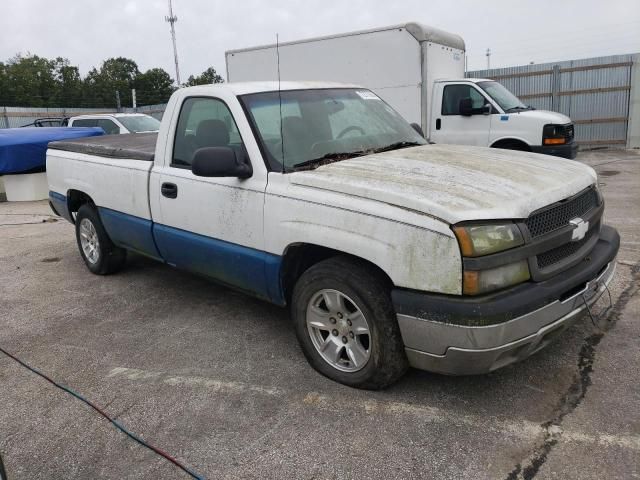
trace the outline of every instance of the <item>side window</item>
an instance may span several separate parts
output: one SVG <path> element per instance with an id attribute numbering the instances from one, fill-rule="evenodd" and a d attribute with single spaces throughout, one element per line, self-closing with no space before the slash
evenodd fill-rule
<path id="1" fill-rule="evenodd" d="M 471 98 L 473 109 L 481 109 L 487 102 L 483 95 L 481 95 L 472 85 L 448 85 L 444 87 L 441 115 L 459 115 L 459 104 L 461 99 L 466 98 Z"/>
<path id="2" fill-rule="evenodd" d="M 120 129 L 112 120 L 106 119 L 98 119 L 96 126 L 100 127 L 104 130 L 106 135 L 120 134 Z"/>
<path id="3" fill-rule="evenodd" d="M 224 102 L 211 98 L 193 97 L 185 100 L 182 106 L 178 120 L 175 137 L 172 161 L 171 165 L 177 167 L 183 167 L 191 165 L 194 154 L 198 149 L 206 147 L 231 147 L 240 155 L 244 149 L 241 137 L 236 124 L 230 111 Z"/>
<path id="4" fill-rule="evenodd" d="M 73 127 L 95 127 L 96 125 L 96 120 L 94 119 L 78 119 L 73 121 L 72 126 Z"/>

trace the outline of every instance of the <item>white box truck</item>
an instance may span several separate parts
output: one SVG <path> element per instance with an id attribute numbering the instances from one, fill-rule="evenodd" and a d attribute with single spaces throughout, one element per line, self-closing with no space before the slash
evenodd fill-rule
<path id="1" fill-rule="evenodd" d="M 577 148 L 574 138 L 574 127 L 569 117 L 555 112 L 536 110 L 526 105 L 499 83 L 488 79 L 464 78 L 465 42 L 460 36 L 417 23 L 407 23 L 370 30 L 352 32 L 285 43 L 234 50 L 226 52 L 227 79 L 231 82 L 269 80 L 323 80 L 358 84 L 371 89 L 409 121 L 420 126 L 426 138 L 433 143 L 474 145 L 530 151 L 575 159 Z"/>

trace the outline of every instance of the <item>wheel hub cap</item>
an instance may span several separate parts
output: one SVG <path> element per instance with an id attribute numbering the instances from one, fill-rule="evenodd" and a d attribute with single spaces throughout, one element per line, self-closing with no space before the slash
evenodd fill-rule
<path id="1" fill-rule="evenodd" d="M 336 290 L 328 289 L 323 289 L 312 296 L 307 307 L 306 319 L 308 332 L 315 348 L 322 358 L 333 367 L 344 372 L 355 372 L 361 370 L 367 363 L 370 357 L 371 334 L 367 320 L 358 306 L 346 295 Z"/>
<path id="2" fill-rule="evenodd" d="M 83 252 L 88 261 L 92 264 L 96 264 L 99 259 L 99 247 L 100 247 L 97 233 L 93 224 L 88 218 L 83 218 L 80 223 L 80 241 Z"/>

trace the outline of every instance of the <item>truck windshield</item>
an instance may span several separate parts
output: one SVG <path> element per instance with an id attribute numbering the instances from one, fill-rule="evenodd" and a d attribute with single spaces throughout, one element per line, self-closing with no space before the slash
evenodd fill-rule
<path id="1" fill-rule="evenodd" d="M 240 98 L 258 135 L 262 150 L 269 162 L 272 170 L 287 172 L 304 169 L 311 169 L 323 164 L 381 151 L 426 144 L 425 140 L 396 112 L 372 92 L 362 89 L 316 89 L 261 93 L 245 95 Z"/>
<path id="2" fill-rule="evenodd" d="M 160 121 L 150 116 L 146 115 L 137 115 L 135 116 L 117 117 L 120 122 L 132 133 L 158 131 L 160 127 Z"/>
<path id="3" fill-rule="evenodd" d="M 521 110 L 528 110 L 532 108 L 526 105 L 517 97 L 501 84 L 494 81 L 487 81 L 483 82 L 478 82 L 478 86 L 484 90 L 505 112 Z"/>

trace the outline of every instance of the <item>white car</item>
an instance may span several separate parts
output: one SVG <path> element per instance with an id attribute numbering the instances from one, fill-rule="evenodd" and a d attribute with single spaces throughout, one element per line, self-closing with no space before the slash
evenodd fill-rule
<path id="1" fill-rule="evenodd" d="M 409 366 L 449 374 L 485 373 L 522 359 L 540 350 L 578 319 L 601 297 L 614 273 L 619 241 L 618 232 L 602 222 L 604 206 L 594 169 L 574 161 L 530 153 L 465 146 L 429 145 L 398 113 L 368 89 L 340 84 L 301 82 L 268 82 L 201 86 L 181 89 L 172 95 L 158 134 L 96 137 L 49 144 L 47 169 L 52 210 L 75 224 L 79 252 L 91 273 L 111 274 L 124 266 L 127 250 L 200 274 L 290 309 L 294 327 L 308 361 L 322 374 L 353 387 L 382 388 L 399 378 Z"/>
<path id="2" fill-rule="evenodd" d="M 115 113 L 113 114 L 104 114 L 84 115 L 71 117 L 68 122 L 68 127 L 102 127 L 106 135 L 151 132 L 157 132 L 160 127 L 160 121 L 146 114 L 132 113 Z"/>

